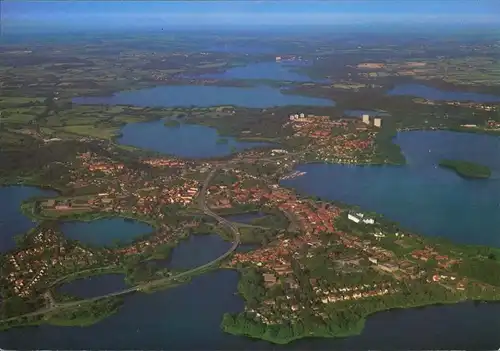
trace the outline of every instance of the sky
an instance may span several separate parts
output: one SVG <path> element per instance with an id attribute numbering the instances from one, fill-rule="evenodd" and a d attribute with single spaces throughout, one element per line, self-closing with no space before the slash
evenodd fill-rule
<path id="1" fill-rule="evenodd" d="M 169 26 L 212 25 L 283 25 L 287 24 L 300 25 L 320 25 L 368 23 L 453 23 L 457 24 L 468 23 L 500 23 L 500 0 L 368 0 L 344 0 L 321 1 L 310 0 L 296 1 L 281 0 L 245 1 L 236 0 L 216 1 L 95 1 L 44 1 L 38 0 L 34 1 L 2 0 L 1 5 L 1 19 L 4 26 L 24 26 L 28 25 L 72 27 L 82 26 L 91 28 L 122 27 L 142 27 L 161 25 Z"/>

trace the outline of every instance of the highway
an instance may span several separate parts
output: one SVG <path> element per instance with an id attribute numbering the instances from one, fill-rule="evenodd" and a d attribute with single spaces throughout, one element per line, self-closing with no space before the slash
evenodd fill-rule
<path id="1" fill-rule="evenodd" d="M 232 246 L 224 254 L 205 264 L 172 276 L 148 282 L 116 292 L 87 299 L 62 303 L 55 303 L 50 307 L 41 309 L 30 313 L 1 320 L 0 323 L 18 319 L 24 317 L 32 317 L 83 305 L 84 304 L 107 298 L 121 296 L 135 292 L 150 289 L 159 286 L 163 286 L 169 283 L 173 282 L 177 279 L 192 275 L 203 271 L 213 266 L 226 258 L 233 253 L 240 244 L 241 239 L 239 231 L 236 225 L 218 215 L 209 209 L 206 203 L 206 193 L 211 180 L 222 166 L 218 166 L 211 170 L 204 182 L 197 200 L 200 208 L 205 214 L 214 218 L 221 224 L 226 226 L 230 229 L 234 236 Z"/>

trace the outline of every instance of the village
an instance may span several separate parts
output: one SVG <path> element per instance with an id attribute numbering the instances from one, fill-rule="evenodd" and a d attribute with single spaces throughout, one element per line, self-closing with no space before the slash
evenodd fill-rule
<path id="1" fill-rule="evenodd" d="M 292 137 L 307 137 L 309 140 L 303 151 L 318 161 L 350 164 L 371 163 L 375 149 L 375 136 L 382 124 L 382 119 L 378 117 L 372 118 L 368 115 L 363 115 L 362 119 L 348 118 L 333 119 L 328 116 L 305 115 L 304 113 L 290 115 L 283 127 L 291 126 L 294 132 Z"/>
<path id="2" fill-rule="evenodd" d="M 41 214 L 50 217 L 58 217 L 74 213 L 97 212 L 128 214 L 153 218 L 163 218 L 164 214 L 161 209 L 163 205 L 175 205 L 186 206 L 190 204 L 198 192 L 200 184 L 197 180 L 184 177 L 181 173 L 182 170 L 194 170 L 193 166 L 175 159 L 163 158 L 143 159 L 142 164 L 155 168 L 167 168 L 169 173 L 153 177 L 144 170 L 131 169 L 122 164 L 87 153 L 77 156 L 81 164 L 74 165 L 70 173 L 71 180 L 68 185 L 77 189 L 85 189 L 92 186 L 98 192 L 87 195 L 75 196 L 63 199 L 49 199 L 38 204 Z"/>
<path id="3" fill-rule="evenodd" d="M 58 277 L 73 273 L 75 269 L 85 269 L 104 266 L 113 264 L 112 256 L 107 252 L 98 252 L 81 246 L 68 243 L 57 231 L 50 227 L 46 229 L 42 227 L 30 235 L 30 244 L 28 248 L 17 250 L 7 256 L 7 262 L 3 269 L 4 278 L 7 283 L 5 288 L 13 290 L 14 294 L 23 297 L 27 297 L 33 294 L 38 288 L 47 286 Z"/>
<path id="4" fill-rule="evenodd" d="M 221 185 L 211 185 L 208 201 L 214 208 L 222 207 L 227 208 L 244 204 L 255 204 L 278 208 L 295 223 L 300 234 L 292 238 L 281 235 L 268 245 L 247 253 L 235 253 L 228 267 L 253 267 L 261 273 L 263 285 L 272 292 L 278 285 L 287 292 L 284 296 L 265 301 L 258 307 L 251 307 L 246 311 L 252 313 L 256 319 L 267 324 L 278 324 L 288 318 L 295 319 L 299 318 L 299 311 L 306 305 L 299 296 L 300 286 L 297 279 L 299 272 L 295 271 L 293 261 L 301 262 L 301 267 L 305 267 L 303 261 L 318 256 L 324 255 L 323 249 L 337 246 L 342 254 L 328 255 L 329 263 L 333 267 L 356 271 L 361 275 L 376 275 L 383 281 L 379 284 L 368 279 L 361 284 L 346 285 L 341 277 L 335 285 L 316 278 L 308 279 L 317 297 L 310 302 L 314 305 L 329 304 L 400 293 L 399 283 L 411 281 L 421 281 L 425 284 L 439 284 L 449 290 L 462 291 L 466 289 L 468 282 L 466 278 L 458 277 L 454 269 L 462 260 L 438 252 L 435 248 L 427 245 L 421 249 L 410 250 L 416 239 L 412 234 L 401 232 L 383 232 L 371 228 L 377 225 L 376 220 L 363 213 L 343 210 L 330 204 L 299 198 L 290 190 L 274 186 L 264 187 L 241 187 L 240 183 L 243 179 L 240 174 L 239 180 L 231 186 Z M 341 219 L 361 226 L 368 235 L 362 236 L 345 232 L 336 228 L 336 222 Z M 404 253 L 392 251 L 384 247 L 383 240 L 388 240 L 401 248 Z M 319 307 L 314 309 L 320 317 L 324 312 Z M 432 260 L 437 264 L 430 266 L 424 264 Z"/>
<path id="5" fill-rule="evenodd" d="M 154 229 L 147 237 L 136 240 L 130 244 L 113 247 L 90 247 L 75 241 L 68 241 L 55 225 L 51 226 L 40 226 L 27 236 L 26 248 L 21 248 L 7 255 L 6 265 L 2 269 L 2 278 L 5 282 L 4 288 L 11 290 L 13 294 L 24 298 L 32 297 L 45 290 L 62 277 L 81 271 L 95 270 L 110 268 L 123 271 L 127 256 L 140 255 L 146 257 L 163 245 L 170 247 L 174 246 L 180 240 L 188 235 L 190 229 L 198 227 L 200 223 L 196 220 L 186 220 L 176 225 L 163 224 Z"/>

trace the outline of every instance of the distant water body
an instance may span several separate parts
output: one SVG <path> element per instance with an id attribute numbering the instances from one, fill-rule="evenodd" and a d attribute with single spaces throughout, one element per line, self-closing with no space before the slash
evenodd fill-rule
<path id="1" fill-rule="evenodd" d="M 295 105 L 308 106 L 334 106 L 334 101 L 326 99 L 309 97 L 291 94 L 284 94 L 278 89 L 267 86 L 245 87 L 234 87 L 191 85 L 182 85 L 178 86 L 159 86 L 151 88 L 119 92 L 111 96 L 103 97 L 78 97 L 71 100 L 75 103 L 79 104 L 130 105 L 148 107 L 189 107 L 193 106 L 202 107 L 206 107 L 224 105 L 232 105 L 253 108 L 265 108 L 279 106 Z"/>
<path id="2" fill-rule="evenodd" d="M 430 100 L 437 100 L 460 101 L 462 102 L 469 101 L 480 103 L 493 102 L 500 102 L 500 96 L 485 94 L 466 92 L 447 91 L 430 87 L 420 84 L 401 84 L 403 85 L 398 85 L 388 92 L 388 95 L 405 95 L 418 97 Z"/>
<path id="3" fill-rule="evenodd" d="M 245 66 L 230 68 L 223 73 L 207 74 L 201 75 L 200 78 L 231 79 L 264 79 L 278 81 L 307 82 L 330 82 L 326 79 L 321 80 L 319 79 L 313 79 L 307 75 L 294 70 L 302 65 L 306 65 L 306 63 L 296 62 L 298 63 L 276 62 L 262 62 L 245 65 Z"/>
<path id="4" fill-rule="evenodd" d="M 223 157 L 242 150 L 268 146 L 273 145 L 270 143 L 254 142 L 248 142 L 238 141 L 232 137 L 223 137 L 227 142 L 221 143 L 217 141 L 221 138 L 216 129 L 201 125 L 182 124 L 176 127 L 165 127 L 164 121 L 160 121 L 145 122 L 128 124 L 121 129 L 122 136 L 117 140 L 122 144 L 134 146 L 180 157 L 197 159 L 204 158 Z"/>

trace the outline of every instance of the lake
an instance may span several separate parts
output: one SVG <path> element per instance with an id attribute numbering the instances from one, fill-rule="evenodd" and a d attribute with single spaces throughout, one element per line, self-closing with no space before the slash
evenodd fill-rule
<path id="1" fill-rule="evenodd" d="M 22 234 L 36 226 L 36 223 L 21 213 L 20 207 L 23 201 L 33 197 L 44 196 L 42 197 L 55 196 L 58 194 L 54 191 L 44 190 L 35 187 L 21 186 L 8 186 L 6 187 L 0 187 L 0 253 L 6 252 L 15 248 L 16 247 L 15 236 Z"/>
<path id="2" fill-rule="evenodd" d="M 485 94 L 466 92 L 446 91 L 430 87 L 420 84 L 402 84 L 400 85 L 396 85 L 393 89 L 388 92 L 388 95 L 405 95 L 418 97 L 430 100 L 449 100 L 465 102 L 467 101 L 471 101 L 479 103 L 494 102 L 500 102 L 500 96 Z"/>
<path id="3" fill-rule="evenodd" d="M 465 303 L 456 305 L 392 311 L 377 314 L 368 319 L 363 335 L 340 339 L 313 339 L 301 340 L 285 346 L 272 345 L 266 342 L 230 335 L 222 332 L 219 328 L 224 312 L 235 313 L 243 310 L 243 301 L 235 294 L 238 277 L 237 272 L 230 270 L 218 270 L 194 278 L 187 284 L 170 289 L 147 294 L 136 293 L 125 297 L 125 303 L 119 312 L 94 325 L 87 327 L 61 327 L 46 325 L 35 327 L 17 328 L 0 333 L 0 346 L 9 349 L 64 349 L 68 350 L 97 349 L 118 349 L 212 350 L 305 350 L 402 349 L 461 349 L 476 350 L 497 349 L 500 342 L 498 331 L 500 327 L 500 304 L 483 304 Z M 116 291 L 120 288 L 122 282 L 116 281 Z"/>
<path id="4" fill-rule="evenodd" d="M 127 285 L 125 283 L 123 274 L 104 274 L 106 275 L 101 275 L 77 279 L 63 285 L 58 288 L 58 292 L 64 293 L 81 298 L 90 298 L 108 294 L 126 289 Z"/>
<path id="5" fill-rule="evenodd" d="M 346 203 L 358 205 L 367 210 L 378 212 L 399 223 L 409 230 L 426 235 L 447 237 L 457 242 L 488 245 L 500 247 L 500 156 L 500 137 L 442 131 L 430 132 L 418 131 L 400 133 L 396 140 L 407 159 L 408 164 L 400 167 L 388 166 L 358 166 L 319 164 L 301 165 L 297 169 L 308 173 L 302 177 L 284 181 L 282 185 L 294 187 L 300 192 Z M 476 162 L 489 166 L 492 171 L 492 178 L 484 180 L 471 180 L 463 179 L 452 171 L 438 167 L 438 162 L 444 158 L 457 159 Z"/>
<path id="6" fill-rule="evenodd" d="M 314 79 L 305 74 L 296 71 L 295 69 L 306 64 L 306 63 L 299 64 L 284 62 L 277 62 L 274 61 L 270 62 L 262 62 L 249 64 L 244 66 L 229 68 L 225 72 L 200 75 L 200 78 L 227 79 L 258 79 L 280 81 L 305 82 L 324 82 L 328 84 L 329 80 L 325 79 L 320 80 Z"/>
<path id="7" fill-rule="evenodd" d="M 231 242 L 223 240 L 218 234 L 197 234 L 195 235 L 190 235 L 187 239 L 180 241 L 172 251 L 169 257 L 166 261 L 166 267 L 175 270 L 186 270 L 203 265 L 219 257 L 229 250 L 232 244 Z"/>
<path id="8" fill-rule="evenodd" d="M 119 92 L 111 96 L 101 97 L 79 97 L 72 99 L 73 103 L 81 104 L 130 105 L 148 107 L 188 107 L 192 106 L 203 107 L 226 105 L 232 105 L 253 108 L 266 108 L 276 106 L 296 105 L 333 106 L 334 102 L 332 100 L 288 94 L 283 94 L 280 89 L 267 86 L 243 87 L 232 87 L 191 85 L 181 85 L 177 86 L 158 86 L 153 88 L 149 88 Z"/>
<path id="9" fill-rule="evenodd" d="M 122 136 L 118 139 L 119 143 L 186 158 L 202 158 L 223 157 L 235 152 L 258 147 L 264 147 L 272 145 L 271 143 L 238 141 L 232 137 L 222 137 L 228 141 L 223 143 L 218 143 L 220 137 L 216 129 L 202 125 L 182 124 L 177 127 L 165 127 L 163 120 L 158 121 L 134 123 L 125 125 L 121 130 Z"/>
<path id="10" fill-rule="evenodd" d="M 98 246 L 112 246 L 118 243 L 122 245 L 130 243 L 135 239 L 143 235 L 151 233 L 154 229 L 149 225 L 143 222 L 125 219 L 116 217 L 117 218 L 100 219 L 87 222 L 77 221 L 61 222 L 60 228 L 64 235 L 71 239 L 80 241 L 83 243 Z"/>

